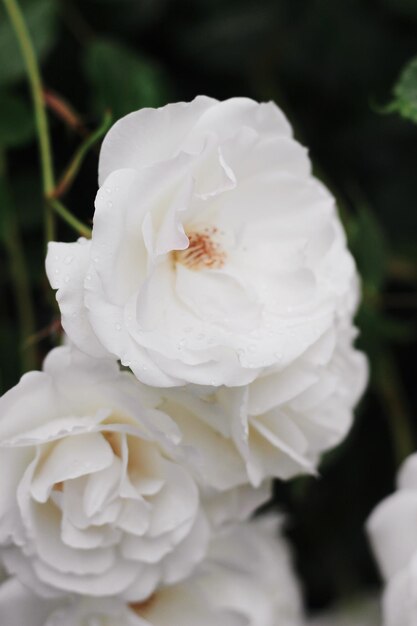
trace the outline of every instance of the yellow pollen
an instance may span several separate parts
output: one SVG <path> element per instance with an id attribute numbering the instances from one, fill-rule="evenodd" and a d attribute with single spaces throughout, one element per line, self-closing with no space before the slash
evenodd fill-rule
<path id="1" fill-rule="evenodd" d="M 192 270 L 197 271 L 208 269 L 219 269 L 223 267 L 226 259 L 226 255 L 219 244 L 212 239 L 217 233 L 217 228 L 207 228 L 202 232 L 195 231 L 187 232 L 189 242 L 189 246 L 184 250 L 177 250 L 172 253 L 174 264 L 179 263 Z"/>

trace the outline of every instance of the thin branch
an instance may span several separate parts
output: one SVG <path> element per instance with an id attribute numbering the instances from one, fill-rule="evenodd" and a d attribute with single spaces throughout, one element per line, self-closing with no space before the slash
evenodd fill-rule
<path id="1" fill-rule="evenodd" d="M 88 130 L 84 125 L 80 115 L 74 110 L 72 106 L 65 101 L 61 96 L 51 90 L 44 88 L 43 93 L 44 101 L 48 108 L 62 121 L 70 128 L 84 137 L 88 135 Z"/>
<path id="2" fill-rule="evenodd" d="M 104 136 L 110 126 L 112 117 L 110 112 L 106 112 L 103 119 L 102 123 L 99 128 L 88 136 L 82 144 L 81 144 L 56 187 L 52 192 L 49 197 L 53 199 L 62 197 L 69 189 L 78 173 L 84 159 L 91 147 Z"/>
<path id="3" fill-rule="evenodd" d="M 44 103 L 41 78 L 37 60 L 31 38 L 20 7 L 17 0 L 3 0 L 7 12 L 15 32 L 21 51 L 24 60 L 32 94 L 41 162 L 44 195 L 47 196 L 51 193 L 55 185 L 54 181 L 53 166 L 50 142 L 49 129 Z M 54 225 L 53 214 L 47 204 L 45 206 L 45 234 L 46 242 L 54 238 Z"/>
<path id="4" fill-rule="evenodd" d="M 402 386 L 402 382 L 393 357 L 389 352 L 385 352 L 380 355 L 379 360 L 375 368 L 376 382 L 379 394 L 388 419 L 391 431 L 396 458 L 398 465 L 410 454 L 415 450 L 414 434 L 411 426 L 412 422 L 412 418 L 407 404 Z"/>
<path id="5" fill-rule="evenodd" d="M 50 198 L 49 203 L 50 207 L 74 230 L 79 234 L 87 238 L 91 238 L 91 229 L 86 225 L 75 217 L 59 200 L 54 198 Z"/>

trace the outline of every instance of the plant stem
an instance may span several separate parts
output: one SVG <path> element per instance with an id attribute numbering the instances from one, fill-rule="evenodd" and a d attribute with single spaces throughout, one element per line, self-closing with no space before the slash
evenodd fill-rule
<path id="1" fill-rule="evenodd" d="M 387 351 L 380 354 L 379 362 L 376 368 L 376 381 L 379 393 L 383 403 L 388 418 L 391 431 L 396 459 L 398 465 L 415 450 L 414 439 L 414 434 L 411 427 L 412 419 L 403 392 L 401 379 L 392 355 Z"/>
<path id="2" fill-rule="evenodd" d="M 26 25 L 22 12 L 17 0 L 3 0 L 22 52 L 31 89 L 33 102 L 38 139 L 42 171 L 43 187 L 44 195 L 48 196 L 54 188 L 54 179 L 48 122 L 45 109 L 42 89 L 42 85 L 40 73 L 35 53 L 29 32 Z M 45 234 L 46 242 L 54 238 L 54 223 L 53 214 L 46 202 L 45 205 Z"/>
<path id="3" fill-rule="evenodd" d="M 91 229 L 75 217 L 58 199 L 50 198 L 49 203 L 50 207 L 70 226 L 79 234 L 87 238 L 91 238 Z"/>
<path id="4" fill-rule="evenodd" d="M 112 117 L 110 112 L 106 112 L 100 126 L 85 139 L 78 149 L 50 197 L 53 198 L 59 198 L 68 191 L 80 169 L 84 159 L 88 152 L 101 137 L 106 133 L 110 126 Z"/>

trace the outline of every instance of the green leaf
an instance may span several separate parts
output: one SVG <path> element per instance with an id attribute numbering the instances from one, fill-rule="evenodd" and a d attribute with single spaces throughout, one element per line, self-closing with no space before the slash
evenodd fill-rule
<path id="1" fill-rule="evenodd" d="M 392 105 L 399 114 L 403 117 L 417 123 L 417 57 L 410 61 L 403 70 L 394 88 L 394 94 L 395 98 Z"/>
<path id="2" fill-rule="evenodd" d="M 56 12 L 57 2 L 53 0 L 28 0 L 20 2 L 38 59 L 42 61 L 53 45 L 57 34 L 56 23 Z M 23 78 L 25 74 L 25 68 L 21 52 L 9 20 L 1 3 L 0 8 L 0 86 Z"/>
<path id="3" fill-rule="evenodd" d="M 381 288 L 385 280 L 387 268 L 387 246 L 383 231 L 376 217 L 366 204 L 363 204 L 359 207 L 357 216 L 350 229 L 350 246 L 357 262 L 359 271 L 363 281 L 365 292 L 377 293 Z"/>
<path id="4" fill-rule="evenodd" d="M 156 107 L 166 103 L 166 80 L 164 74 L 154 63 L 139 56 L 134 52 L 117 43 L 101 40 L 96 40 L 87 48 L 84 64 L 85 71 L 92 87 L 93 106 L 97 114 L 102 115 L 105 109 L 110 109 L 116 118 L 143 107 Z"/>
<path id="5" fill-rule="evenodd" d="M 0 92 L 0 149 L 4 149 L 19 146 L 29 141 L 33 136 L 35 128 L 32 111 L 25 100 L 12 94 L 4 92 Z"/>

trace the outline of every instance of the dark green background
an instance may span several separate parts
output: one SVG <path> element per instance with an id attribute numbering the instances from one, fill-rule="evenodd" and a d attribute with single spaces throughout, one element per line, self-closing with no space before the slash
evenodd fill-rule
<path id="1" fill-rule="evenodd" d="M 417 126 L 397 113 L 383 114 L 380 110 L 392 101 L 393 88 L 404 65 L 417 53 L 417 0 L 203 0 L 26 0 L 22 5 L 40 57 L 44 84 L 73 106 L 91 131 L 101 123 L 104 109 L 111 108 L 114 119 L 134 109 L 188 99 L 202 93 L 222 99 L 239 95 L 278 102 L 293 123 L 297 138 L 309 147 L 317 173 L 336 194 L 364 282 L 364 303 L 357 320 L 362 330 L 361 344 L 371 357 L 372 375 L 370 389 L 358 410 L 356 423 L 348 440 L 323 461 L 320 480 L 301 478 L 289 484 L 277 484 L 273 506 L 290 512 L 289 531 L 309 605 L 315 609 L 376 587 L 378 579 L 363 531 L 363 522 L 377 501 L 393 489 L 395 469 L 403 456 L 415 448 L 416 367 L 417 253 Z M 4 391 L 18 380 L 24 361 L 14 291 L 10 215 L 23 240 L 35 311 L 37 332 L 48 328 L 55 316 L 43 270 L 42 192 L 31 105 L 19 52 L 3 10 L 0 14 L 0 151 L 1 163 L 0 214 L 0 286 L 0 384 Z M 72 189 L 62 200 L 85 223 L 91 219 L 97 183 L 97 150 L 91 150 Z M 50 116 L 56 172 L 61 173 L 82 139 L 51 112 Z M 417 79 L 396 94 L 404 99 L 396 108 L 410 118 L 417 119 Z M 47 338 L 35 343 L 38 363 L 57 338 L 45 331 Z M 59 239 L 73 240 L 74 234 L 60 222 Z"/>

